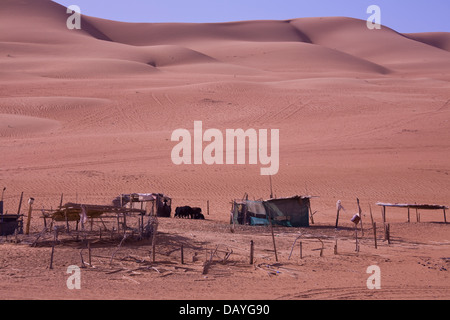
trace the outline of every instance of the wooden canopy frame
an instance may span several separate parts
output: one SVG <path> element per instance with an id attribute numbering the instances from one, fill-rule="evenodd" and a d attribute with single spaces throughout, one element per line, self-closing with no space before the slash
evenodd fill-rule
<path id="1" fill-rule="evenodd" d="M 407 208 L 408 214 L 408 222 L 410 222 L 410 209 L 415 209 L 416 211 L 416 218 L 417 222 L 420 222 L 420 218 L 418 214 L 418 209 L 425 210 L 443 210 L 444 222 L 445 223 L 447 223 L 446 214 L 446 210 L 450 209 L 449 208 L 449 207 L 443 205 L 429 204 L 412 204 L 386 203 L 378 202 L 375 204 L 382 207 L 382 212 L 383 222 L 386 222 L 386 207 L 392 207 Z"/>

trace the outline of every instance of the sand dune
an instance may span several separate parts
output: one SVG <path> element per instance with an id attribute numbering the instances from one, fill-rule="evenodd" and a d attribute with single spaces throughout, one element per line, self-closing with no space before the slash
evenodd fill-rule
<path id="1" fill-rule="evenodd" d="M 208 41 L 223 41 L 232 40 L 262 42 L 284 41 L 309 42 L 309 38 L 295 28 L 286 21 L 253 21 L 206 24 L 184 23 L 160 23 L 156 24 L 148 23 L 120 23 L 91 17 L 87 17 L 89 23 L 95 26 L 109 37 L 113 41 L 121 43 L 139 46 L 170 44 L 176 44 L 192 46 L 199 42 Z"/>
<path id="2" fill-rule="evenodd" d="M 354 55 L 355 63 L 340 64 L 340 69 L 344 69 L 352 65 L 356 68 L 366 69 L 361 66 L 361 59 L 368 61 L 380 73 L 392 68 L 413 68 L 415 63 L 442 63 L 448 61 L 448 53 L 439 49 L 446 48 L 448 41 L 447 34 L 403 35 L 385 27 L 380 30 L 370 30 L 365 27 L 365 21 L 341 17 L 319 18 L 305 18 L 283 21 L 250 21 L 208 24 L 164 23 L 124 23 L 83 16 L 83 30 L 68 30 L 65 26 L 65 20 L 68 16 L 64 7 L 50 1 L 41 0 L 25 7 L 21 1 L 8 1 L 2 3 L 1 15 L 3 23 L 9 25 L 11 30 L 0 32 L 1 42 L 24 43 L 32 43 L 37 45 L 36 51 L 44 50 L 42 44 L 61 44 L 55 48 L 55 55 L 60 50 L 64 50 L 65 56 L 70 51 L 77 56 L 80 49 L 84 56 L 114 58 L 114 51 L 124 59 L 125 51 L 131 57 L 145 53 L 150 64 L 163 59 L 162 65 L 204 62 L 209 59 L 207 52 L 219 48 L 226 49 L 227 56 L 238 56 L 263 53 L 262 47 L 278 56 L 265 58 L 275 63 L 279 60 L 295 65 L 311 63 L 311 69 L 317 68 L 317 64 L 326 61 L 341 61 L 343 54 Z M 307 44 L 313 44 L 327 52 L 331 49 L 341 53 L 341 57 L 324 56 L 308 51 L 315 47 Z M 264 70 L 270 70 L 271 63 L 264 62 Z M 15 16 L 20 16 L 28 22 L 22 23 Z M 259 59 L 252 56 L 249 66 Z M 15 52 L 9 43 L 10 56 Z M 328 71 L 334 66 L 324 66 Z M 298 52 L 292 51 L 296 45 Z M 88 48 L 82 44 L 90 43 Z M 128 46 L 117 46 L 122 43 Z"/>
<path id="3" fill-rule="evenodd" d="M 86 296 L 98 298 L 100 287 L 106 298 L 137 297 L 179 298 L 186 294 L 205 298 L 204 292 L 213 292 L 217 297 L 242 298 L 235 291 L 248 293 L 248 298 L 356 298 L 349 288 L 349 282 L 365 300 L 375 296 L 365 291 L 366 269 L 369 264 L 380 263 L 389 281 L 389 287 L 375 298 L 449 297 L 448 274 L 440 271 L 422 268 L 422 259 L 438 261 L 448 253 L 449 233 L 440 213 L 422 213 L 424 224 L 405 225 L 405 213 L 392 211 L 389 217 L 396 242 L 359 254 L 352 251 L 353 228 L 349 219 L 356 207 L 356 196 L 361 200 L 366 224 L 370 203 L 377 221 L 381 223 L 375 201 L 449 204 L 450 102 L 450 58 L 448 33 L 402 34 L 385 26 L 380 30 L 367 30 L 366 21 L 342 17 L 304 18 L 282 21 L 240 21 L 224 23 L 127 23 L 82 16 L 82 30 L 68 30 L 66 8 L 49 0 L 1 0 L 0 10 L 0 183 L 7 187 L 5 210 L 16 211 L 20 193 L 36 198 L 36 208 L 57 207 L 62 192 L 68 201 L 107 204 L 120 193 L 139 192 L 163 192 L 173 197 L 173 207 L 186 204 L 203 207 L 210 200 L 210 214 L 203 225 L 166 219 L 162 223 L 164 242 L 178 243 L 170 237 L 185 237 L 187 242 L 213 247 L 225 243 L 239 248 L 239 257 L 201 291 L 194 271 L 156 279 L 163 289 L 149 293 L 146 281 L 153 284 L 154 278 L 139 275 L 142 286 L 124 286 L 123 278 L 113 283 L 100 272 L 90 278 L 98 289 L 86 289 Z M 280 171 L 272 177 L 274 194 L 279 197 L 297 194 L 313 194 L 316 226 L 307 230 L 276 229 L 282 263 L 299 270 L 299 278 L 271 279 L 243 263 L 250 238 L 257 237 L 266 245 L 258 258 L 273 263 L 266 230 L 244 228 L 231 235 L 229 227 L 230 200 L 248 194 L 250 198 L 266 198 L 270 195 L 268 177 L 260 175 L 260 165 L 175 165 L 171 160 L 172 132 L 181 127 L 192 132 L 194 121 L 202 121 L 204 129 L 280 129 Z M 313 257 L 295 263 L 286 261 L 287 253 L 297 232 L 310 232 L 312 237 L 343 241 L 342 255 L 333 255 L 327 246 L 325 258 Z M 35 251 L 48 248 L 21 248 L 27 265 L 36 284 L 29 292 L 33 298 L 67 297 L 67 290 L 60 285 L 48 286 L 46 263 Z M 21 286 L 29 286 L 29 278 L 10 278 L 11 269 L 1 267 L 2 292 L 21 297 Z M 347 209 L 342 218 L 344 230 L 334 230 L 335 206 L 339 198 Z M 165 248 L 157 253 L 163 261 L 174 261 L 179 248 Z M 79 264 L 79 253 L 64 252 L 64 263 Z M 9 259 L 17 252 L 0 247 L 1 259 Z M 65 273 L 63 262 L 52 274 Z M 43 225 L 32 225 L 32 232 L 41 232 Z M 366 233 L 363 243 L 365 251 L 371 238 Z M 272 288 L 276 294 L 267 294 L 267 288 Z"/>
<path id="4" fill-rule="evenodd" d="M 427 33 L 409 33 L 404 35 L 408 37 L 408 38 L 428 44 L 447 51 L 450 51 L 450 34 L 445 32 L 429 32 Z"/>
<path id="5" fill-rule="evenodd" d="M 59 125 L 59 122 L 43 118 L 6 114 L 0 114 L 0 136 L 5 137 L 14 137 L 14 138 L 26 136 L 34 136 L 39 133 L 51 131 L 57 129 Z"/>

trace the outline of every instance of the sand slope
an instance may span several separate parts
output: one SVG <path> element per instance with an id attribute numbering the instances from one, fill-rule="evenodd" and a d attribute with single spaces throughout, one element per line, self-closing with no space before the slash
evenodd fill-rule
<path id="1" fill-rule="evenodd" d="M 424 269 L 417 264 L 448 257 L 449 233 L 441 212 L 424 212 L 421 216 L 422 224 L 406 225 L 403 211 L 392 212 L 393 233 L 405 247 L 385 246 L 381 255 L 372 248 L 367 255 L 352 252 L 350 215 L 356 210 L 356 197 L 360 198 L 367 222 L 370 203 L 377 221 L 381 222 L 376 201 L 449 204 L 450 104 L 450 58 L 448 33 L 401 34 L 385 26 L 380 30 L 367 30 L 365 21 L 342 17 L 305 18 L 283 21 L 247 21 L 210 24 L 160 23 L 126 23 L 82 16 L 82 30 L 68 30 L 66 8 L 45 0 L 2 0 L 0 7 L 0 184 L 6 186 L 5 211 L 16 211 L 20 193 L 36 199 L 35 208 L 57 207 L 62 192 L 68 201 L 108 204 L 117 194 L 133 192 L 163 192 L 173 197 L 173 205 L 205 206 L 210 200 L 210 214 L 203 225 L 188 225 L 168 219 L 162 226 L 168 243 L 172 243 L 172 232 L 206 246 L 235 243 L 242 251 L 235 262 L 239 267 L 251 236 L 259 234 L 245 228 L 232 235 L 228 228 L 230 200 L 248 194 L 250 198 L 266 198 L 270 194 L 268 177 L 260 175 L 260 165 L 173 165 L 170 155 L 175 143 L 170 140 L 172 132 L 180 127 L 193 131 L 194 121 L 203 121 L 203 129 L 280 129 L 280 170 L 272 179 L 274 195 L 313 194 L 316 227 L 311 236 L 327 236 L 331 247 L 334 236 L 341 237 L 333 228 L 336 201 L 340 199 L 348 210 L 343 217 L 345 251 L 351 255 L 328 258 L 342 276 L 336 277 L 326 268 L 317 276 L 292 282 L 289 276 L 282 282 L 264 281 L 241 268 L 235 283 L 228 283 L 229 277 L 217 278 L 211 285 L 218 298 L 242 298 L 231 292 L 237 282 L 250 298 L 359 298 L 351 293 L 348 281 L 361 288 L 361 298 L 392 298 L 449 297 L 448 272 Z M 372 295 L 365 292 L 366 267 L 375 260 L 389 270 L 389 290 Z M 200 287 L 191 281 L 186 286 L 184 276 L 157 279 L 162 287 L 166 279 L 180 291 L 157 290 L 159 297 L 178 298 Z M 8 275 L 11 270 L 0 268 L 2 284 L 13 297 L 20 297 L 24 281 Z M 278 230 L 284 264 L 296 231 L 287 231 Z M 109 282 L 102 278 L 108 284 L 99 285 L 105 293 L 114 282 L 115 292 L 133 292 L 126 281 Z M 299 272 L 309 274 L 325 267 L 316 257 L 302 266 Z M 79 255 L 68 250 L 58 271 L 67 263 L 78 263 Z M 34 288 L 30 297 L 44 298 L 55 295 Z M 46 264 L 37 258 L 29 262 L 35 270 L 45 270 Z M 48 289 L 67 298 L 65 286 Z M 11 254 L 9 247 L 0 247 L 5 262 Z M 267 285 L 275 289 L 273 297 L 262 292 Z M 41 232 L 42 224 L 32 224 L 32 232 Z M 94 297 L 99 293 L 92 289 L 87 296 Z M 176 260 L 174 249 L 167 259 Z M 49 279 L 37 276 L 37 284 Z M 358 273 L 360 282 L 355 283 L 354 272 Z M 204 297 L 199 290 L 195 296 Z"/>

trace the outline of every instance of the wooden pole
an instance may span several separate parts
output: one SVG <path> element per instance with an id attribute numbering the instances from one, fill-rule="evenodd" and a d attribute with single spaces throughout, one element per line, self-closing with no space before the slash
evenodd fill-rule
<path id="1" fill-rule="evenodd" d="M 338 206 L 337 210 L 336 221 L 335 228 L 338 228 L 338 222 L 339 218 L 340 206 Z"/>
<path id="2" fill-rule="evenodd" d="M 18 215 L 20 214 L 22 202 L 23 200 L 23 196 L 24 192 L 22 192 L 20 198 L 18 209 L 17 214 Z"/>
<path id="3" fill-rule="evenodd" d="M 311 208 L 311 204 L 309 203 L 308 203 L 309 213 L 310 211 L 310 216 L 311 224 L 314 224 L 313 213 Z M 307 201 L 309 202 L 309 200 Z"/>
<path id="4" fill-rule="evenodd" d="M 388 229 L 388 244 L 391 244 L 390 235 L 390 224 L 387 225 Z"/>
<path id="5" fill-rule="evenodd" d="M 360 219 L 361 227 L 361 232 L 362 236 L 364 236 L 363 227 L 362 215 L 362 211 L 360 205 L 359 199 L 357 197 L 357 202 L 359 215 Z"/>
<path id="6" fill-rule="evenodd" d="M 374 222 L 373 224 L 374 238 L 375 249 L 377 249 L 377 243 L 376 228 L 376 223 Z"/>
<path id="7" fill-rule="evenodd" d="M 408 218 L 407 222 L 410 223 L 410 208 L 409 207 L 407 208 L 408 212 Z"/>
<path id="8" fill-rule="evenodd" d="M 30 198 L 28 204 L 29 202 L 29 207 L 27 221 L 25 234 L 28 235 L 29 233 L 31 221 L 32 211 L 32 206 L 34 199 L 35 198 Z"/>
<path id="9" fill-rule="evenodd" d="M 446 215 L 446 210 L 444 207 L 443 211 L 444 217 L 444 223 L 447 224 Z"/>
<path id="10" fill-rule="evenodd" d="M 154 230 L 153 229 L 152 245 L 152 262 L 154 263 L 156 259 L 156 231 Z"/>
<path id="11" fill-rule="evenodd" d="M 46 216 L 43 208 L 42 210 L 42 214 L 44 223 L 44 227 L 47 228 L 47 225 Z"/>
<path id="12" fill-rule="evenodd" d="M 252 239 L 250 242 L 250 264 L 252 265 L 254 261 L 254 242 Z"/>
<path id="13" fill-rule="evenodd" d="M 209 200 L 207 200 L 207 215 L 211 214 L 209 212 Z"/>
<path id="14" fill-rule="evenodd" d="M 87 245 L 88 245 L 88 254 L 89 266 L 92 267 L 91 256 L 91 249 L 90 240 Z"/>
<path id="15" fill-rule="evenodd" d="M 54 232 L 54 240 L 52 246 L 51 256 L 49 269 L 53 269 L 53 262 L 54 252 L 57 236 L 57 230 L 55 227 Z"/>
<path id="16" fill-rule="evenodd" d="M 83 249 L 81 249 L 80 252 L 81 266 L 81 268 L 86 268 L 83 257 L 82 252 Z"/>
<path id="17" fill-rule="evenodd" d="M 270 199 L 274 198 L 273 197 L 272 184 L 272 180 L 271 175 L 269 175 L 270 183 Z"/>
<path id="18" fill-rule="evenodd" d="M 65 211 L 65 215 L 66 227 L 66 232 L 69 233 L 69 224 L 67 210 L 68 210 L 66 207 Z"/>
<path id="19" fill-rule="evenodd" d="M 181 248 L 181 264 L 184 264 L 184 247 L 182 243 Z"/>
<path id="20" fill-rule="evenodd" d="M 300 259 L 302 259 L 302 241 L 300 241 L 299 247 L 300 255 Z"/>
<path id="21" fill-rule="evenodd" d="M 371 220 L 372 226 L 374 224 L 373 215 L 372 216 L 372 211 L 370 203 L 369 202 L 369 207 Z"/>
<path id="22" fill-rule="evenodd" d="M 321 242 L 320 257 L 324 256 L 323 255 L 324 245 L 323 241 L 319 238 L 317 239 Z"/>
<path id="23" fill-rule="evenodd" d="M 270 223 L 271 227 L 272 241 L 273 239 L 274 252 L 276 261 L 278 262 L 278 260 L 276 246 L 274 235 L 273 226 L 273 218 L 271 215 Z"/>
<path id="24" fill-rule="evenodd" d="M 125 234 L 127 229 L 126 218 L 126 214 L 124 211 L 123 216 L 123 233 Z M 130 203 L 130 208 L 131 206 L 131 201 Z"/>
<path id="25" fill-rule="evenodd" d="M 388 244 L 391 244 L 390 239 L 390 226 L 388 223 L 385 227 L 385 240 L 389 241 L 388 242 Z"/>

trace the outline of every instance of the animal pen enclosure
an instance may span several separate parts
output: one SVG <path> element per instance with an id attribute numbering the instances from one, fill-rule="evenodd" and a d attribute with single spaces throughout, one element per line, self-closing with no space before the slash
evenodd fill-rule
<path id="1" fill-rule="evenodd" d="M 68 233 L 75 234 L 78 240 L 80 232 L 84 237 L 88 232 L 99 233 L 100 238 L 105 234 L 109 232 L 111 236 L 118 235 L 125 237 L 132 235 L 136 235 L 141 239 L 147 237 L 154 232 L 154 220 L 152 215 L 146 214 L 146 210 L 113 206 L 71 203 L 66 203 L 56 210 L 50 211 L 43 211 L 44 227 L 43 232 L 64 230 Z M 147 221 L 143 221 L 145 217 L 147 217 Z"/>
<path id="2" fill-rule="evenodd" d="M 158 217 L 171 217 L 171 205 L 172 199 L 166 195 L 159 193 L 131 193 L 129 194 L 122 194 L 113 199 L 113 205 L 117 207 L 132 208 L 143 210 L 152 215 L 156 215 Z"/>

